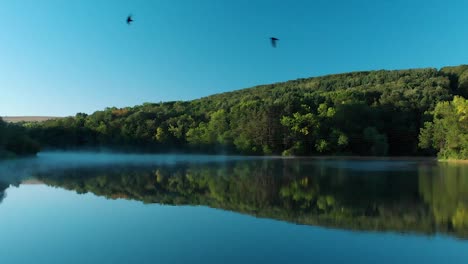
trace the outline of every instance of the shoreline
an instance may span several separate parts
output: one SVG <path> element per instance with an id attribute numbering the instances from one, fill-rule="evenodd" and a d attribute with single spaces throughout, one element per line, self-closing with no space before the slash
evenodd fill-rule
<path id="1" fill-rule="evenodd" d="M 437 157 L 412 156 L 403 156 L 399 157 L 385 156 L 386 157 L 378 156 L 291 156 L 291 158 L 307 159 L 324 160 L 328 159 L 333 160 L 358 160 L 369 161 L 373 160 L 390 161 L 438 161 Z"/>
<path id="2" fill-rule="evenodd" d="M 449 163 L 453 163 L 468 164 L 468 160 L 464 160 L 450 159 L 439 159 L 436 161 L 440 162 Z"/>
<path id="3" fill-rule="evenodd" d="M 31 155 L 11 155 L 12 153 L 8 153 L 9 155 L 0 155 L 0 160 L 6 160 L 26 158 L 39 155 L 42 153 L 52 153 L 57 154 L 61 153 L 68 154 L 72 153 L 93 154 L 101 154 L 136 155 L 134 154 L 141 155 L 195 155 L 218 156 L 247 157 L 287 159 L 321 160 L 345 160 L 368 161 L 410 161 L 433 162 L 451 163 L 468 164 L 468 160 L 444 159 L 438 159 L 437 157 L 417 156 L 354 156 L 350 155 L 340 156 L 327 155 L 321 156 L 292 156 L 270 155 L 261 155 L 257 156 L 247 155 L 237 155 L 205 153 L 151 153 L 129 152 L 96 151 L 74 151 L 66 150 L 62 151 L 56 150 L 50 150 L 46 151 L 42 151 Z"/>
<path id="4" fill-rule="evenodd" d="M 364 156 L 340 155 L 302 156 L 298 156 L 290 155 L 292 156 L 272 155 L 251 155 L 212 153 L 194 152 L 196 153 L 184 152 L 124 152 L 104 150 L 105 151 L 81 150 L 44 150 L 46 151 L 41 151 L 37 154 L 46 153 L 52 153 L 57 154 L 64 153 L 68 154 L 72 153 L 91 154 L 100 154 L 133 155 L 192 155 L 215 156 L 238 157 L 243 157 L 248 158 L 250 157 L 257 158 L 294 159 L 324 160 L 367 160 L 410 161 L 438 161 L 437 157 L 419 156 Z"/>

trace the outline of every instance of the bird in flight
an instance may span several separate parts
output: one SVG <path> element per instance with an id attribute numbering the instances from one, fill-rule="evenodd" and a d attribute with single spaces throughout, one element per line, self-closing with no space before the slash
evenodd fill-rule
<path id="1" fill-rule="evenodd" d="M 279 39 L 274 37 L 269 38 L 271 39 L 271 43 L 272 47 L 276 48 L 276 44 Z"/>
<path id="2" fill-rule="evenodd" d="M 126 20 L 127 24 L 129 25 L 135 20 L 132 19 L 132 15 L 129 15 Z"/>

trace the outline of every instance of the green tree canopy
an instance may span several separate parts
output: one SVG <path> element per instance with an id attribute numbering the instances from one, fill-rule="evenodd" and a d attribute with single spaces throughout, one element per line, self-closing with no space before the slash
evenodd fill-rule
<path id="1" fill-rule="evenodd" d="M 426 122 L 421 130 L 419 138 L 421 148 L 427 148 L 432 147 L 438 150 L 439 156 L 444 159 L 468 159 L 468 100 L 456 95 L 452 101 L 444 102 L 439 102 L 433 112 L 433 122 Z"/>

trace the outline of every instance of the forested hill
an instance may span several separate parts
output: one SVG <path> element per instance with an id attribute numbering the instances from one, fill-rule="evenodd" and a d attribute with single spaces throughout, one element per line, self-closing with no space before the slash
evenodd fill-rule
<path id="1" fill-rule="evenodd" d="M 134 107 L 110 108 L 88 115 L 80 113 L 73 117 L 36 123 L 27 123 L 31 136 L 41 142 L 43 147 L 58 148 L 97 147 L 132 148 L 151 151 L 167 151 L 171 150 L 255 154 L 315 155 L 336 154 L 369 155 L 416 155 L 436 153 L 431 149 L 423 151 L 418 147 L 418 135 L 425 122 L 433 120 L 431 112 L 438 102 L 452 100 L 455 95 L 465 99 L 468 95 L 468 65 L 448 67 L 439 70 L 430 68 L 407 70 L 357 72 L 302 79 L 219 94 L 195 100 L 160 103 L 147 103 Z"/>
<path id="2" fill-rule="evenodd" d="M 39 150 L 39 144 L 30 138 L 24 128 L 20 126 L 4 122 L 0 116 L 0 159 L 11 158 L 22 156 L 35 155 Z"/>

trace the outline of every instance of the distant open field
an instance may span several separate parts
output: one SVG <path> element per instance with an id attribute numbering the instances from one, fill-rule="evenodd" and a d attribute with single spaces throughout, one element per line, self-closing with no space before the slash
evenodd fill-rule
<path id="1" fill-rule="evenodd" d="M 28 122 L 36 121 L 41 122 L 47 120 L 60 118 L 62 117 L 43 116 L 6 116 L 2 117 L 2 119 L 7 122 L 14 122 L 12 123 L 25 121 Z"/>

